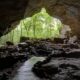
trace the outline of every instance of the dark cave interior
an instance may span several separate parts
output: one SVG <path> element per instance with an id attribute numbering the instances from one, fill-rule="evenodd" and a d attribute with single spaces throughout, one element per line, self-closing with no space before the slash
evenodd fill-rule
<path id="1" fill-rule="evenodd" d="M 0 80 L 80 80 L 80 28 L 79 30 L 80 24 L 80 1 L 78 0 L 0 0 L 0 75 Z M 43 16 L 40 12 L 42 8 L 46 8 L 47 13 L 43 13 L 45 14 Z M 57 18 L 60 23 L 58 26 L 62 25 L 63 27 L 61 28 L 54 24 L 59 24 L 53 20 L 54 17 L 57 22 Z M 25 30 L 24 25 L 28 26 L 27 31 Z M 49 28 L 49 25 L 50 27 L 52 22 L 53 27 Z M 16 40 L 19 36 L 19 41 L 17 42 Z M 18 28 L 19 25 L 20 27 L 20 23 L 22 27 Z M 26 19 L 30 20 L 31 21 L 26 21 Z M 25 23 L 26 24 L 22 25 L 24 21 Z M 43 11 L 42 13 L 46 11 L 43 9 Z M 57 36 L 55 37 L 51 36 L 53 35 Z M 5 38 L 1 39 L 3 36 Z M 51 32 L 49 29 L 51 29 L 52 28 Z M 58 38 L 57 35 L 57 34 L 59 34 Z M 16 35 L 18 35 L 15 37 L 13 36 Z M 21 31 L 20 32 L 20 33 L 17 32 Z M 17 43 L 17 44 L 14 43 L 18 42 Z M 36 27 L 35 29 L 34 26 Z M 40 26 L 38 27 L 35 26 Z M 23 36 L 26 35 L 28 36 Z M 61 36 L 63 35 L 64 37 Z M 47 36 L 46 38 L 44 37 Z M 6 44 L 1 44 L 4 43 Z M 29 23 L 29 27 L 28 25 Z M 43 32 L 42 30 L 43 28 Z M 60 34 L 59 32 L 60 30 Z M 22 31 L 22 35 L 21 33 Z"/>

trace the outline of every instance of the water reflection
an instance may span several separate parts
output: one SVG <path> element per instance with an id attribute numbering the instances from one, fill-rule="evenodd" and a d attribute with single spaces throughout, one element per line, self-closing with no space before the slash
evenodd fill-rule
<path id="1" fill-rule="evenodd" d="M 15 74 L 14 78 L 11 80 L 39 80 L 38 77 L 35 76 L 31 70 L 31 69 L 36 62 L 38 61 L 42 61 L 46 58 L 42 57 L 32 57 L 32 58 L 25 62 L 24 63 L 20 68 L 19 70 L 18 68 L 17 74 Z"/>

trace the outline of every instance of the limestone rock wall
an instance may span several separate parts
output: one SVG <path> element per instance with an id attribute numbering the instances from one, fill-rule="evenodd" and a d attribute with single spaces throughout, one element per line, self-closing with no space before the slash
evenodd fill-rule
<path id="1" fill-rule="evenodd" d="M 22 19 L 25 11 L 26 6 L 27 8 L 28 0 L 0 0 L 0 35 L 3 35 L 1 34 L 6 33 L 6 30 L 11 27 L 11 24 L 16 21 Z"/>
<path id="2" fill-rule="evenodd" d="M 31 16 L 36 13 L 39 12 L 42 7 L 45 7 L 46 8 L 48 13 L 52 16 L 58 18 L 62 21 L 62 23 L 70 26 L 73 33 L 74 34 L 78 36 L 79 38 L 80 34 L 80 28 L 79 30 L 80 26 L 80 0 L 0 0 L 0 35 L 2 35 L 8 28 L 6 27 L 11 27 L 11 24 L 15 22 L 15 21 L 19 21 L 21 19 L 25 17 Z"/>

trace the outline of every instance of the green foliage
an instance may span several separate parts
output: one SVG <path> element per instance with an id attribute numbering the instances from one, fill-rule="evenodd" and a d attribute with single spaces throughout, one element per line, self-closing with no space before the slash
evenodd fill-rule
<path id="1" fill-rule="evenodd" d="M 33 17 L 26 18 L 20 21 L 20 24 L 13 30 L 6 35 L 1 37 L 0 42 L 2 44 L 3 44 L 7 41 L 11 41 L 15 43 L 17 43 L 21 40 L 20 39 L 21 36 L 35 38 L 50 38 L 59 37 L 61 28 L 62 28 L 62 23 L 57 19 L 52 17 L 46 12 L 45 8 L 42 8 L 41 12 L 38 13 L 32 16 Z"/>

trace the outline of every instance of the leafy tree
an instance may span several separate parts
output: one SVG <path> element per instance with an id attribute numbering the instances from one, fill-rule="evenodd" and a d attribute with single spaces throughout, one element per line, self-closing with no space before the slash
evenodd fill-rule
<path id="1" fill-rule="evenodd" d="M 20 24 L 13 30 L 6 35 L 2 36 L 0 39 L 0 44 L 4 44 L 7 40 L 12 42 L 17 43 L 20 41 L 20 37 L 22 36 L 26 37 L 39 38 L 50 38 L 59 37 L 62 26 L 61 20 L 60 22 L 59 20 L 52 17 L 47 13 L 45 8 L 43 8 L 42 7 L 41 12 L 37 13 L 31 17 L 26 18 L 20 21 Z"/>

